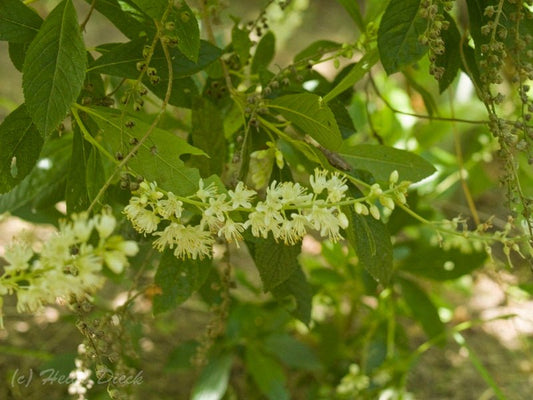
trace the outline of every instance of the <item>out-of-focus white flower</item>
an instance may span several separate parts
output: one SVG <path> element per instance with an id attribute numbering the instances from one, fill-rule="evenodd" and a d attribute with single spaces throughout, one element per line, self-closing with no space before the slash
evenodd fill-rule
<path id="1" fill-rule="evenodd" d="M 21 241 L 15 241 L 6 247 L 4 256 L 5 260 L 10 264 L 4 267 L 4 269 L 7 273 L 13 273 L 17 271 L 21 271 L 26 270 L 29 266 L 29 261 L 32 257 L 34 253 L 30 246 L 27 242 Z"/>
<path id="2" fill-rule="evenodd" d="M 109 237 L 114 230 L 116 225 L 116 220 L 114 216 L 109 213 L 102 213 L 102 214 L 94 218 L 95 223 L 95 227 L 99 234 L 101 239 L 105 239 L 105 238 Z"/>
<path id="3" fill-rule="evenodd" d="M 94 224 L 94 220 L 88 218 L 88 216 L 86 212 L 78 214 L 74 214 L 72 217 L 72 230 L 78 241 L 82 242 L 86 242 L 89 238 L 93 230 Z"/>

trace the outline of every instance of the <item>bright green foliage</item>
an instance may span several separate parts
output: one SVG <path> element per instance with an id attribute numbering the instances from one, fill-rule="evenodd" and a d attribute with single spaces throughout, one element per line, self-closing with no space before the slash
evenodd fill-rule
<path id="1" fill-rule="evenodd" d="M 68 370 L 91 371 L 93 379 L 147 371 L 143 385 L 95 384 L 86 397 L 190 398 L 194 400 L 251 399 L 382 399 L 425 398 L 413 378 L 421 355 L 431 348 L 453 352 L 450 338 L 467 351 L 483 385 L 503 399 L 505 394 L 459 332 L 484 321 L 459 321 L 454 313 L 457 299 L 469 290 L 473 274 L 483 275 L 488 262 L 493 276 L 501 264 L 514 265 L 518 283 L 533 258 L 532 92 L 533 68 L 533 14 L 528 1 L 466 0 L 464 7 L 445 0 L 380 0 L 315 2 L 281 1 L 87 0 L 81 5 L 72 0 L 49 3 L 14 0 L 0 0 L 0 40 L 6 42 L 2 59 L 20 72 L 22 100 L 0 99 L 0 212 L 58 229 L 44 245 L 14 240 L 0 264 L 0 326 L 4 304 L 6 326 L 13 323 L 16 311 L 34 311 L 41 305 L 53 306 L 56 292 L 72 314 L 56 323 L 65 327 L 65 350 L 78 356 L 53 355 L 20 348 L 4 352 L 41 357 L 54 366 L 69 361 Z M 507 298 L 531 296 L 531 284 L 506 283 Z M 327 14 L 310 15 L 325 6 L 344 24 L 327 29 Z M 81 282 L 77 294 L 50 278 L 55 267 L 65 282 Z M 0 365 L 0 376 L 13 383 L 13 372 Z M 86 44 L 88 31 L 107 34 Z M 70 391 L 90 388 L 87 381 L 71 385 Z M 0 385 L 0 398 L 13 396 Z M 434 384 L 434 398 L 445 397 Z M 473 397 L 491 396 L 482 390 Z"/>
<path id="2" fill-rule="evenodd" d="M 43 24 L 27 51 L 23 68 L 23 86 L 27 110 L 42 135 L 47 136 L 64 119 L 71 105 L 79 95 L 84 80 L 87 61 L 86 51 L 74 8 L 70 0 L 63 0 L 50 14 Z"/>

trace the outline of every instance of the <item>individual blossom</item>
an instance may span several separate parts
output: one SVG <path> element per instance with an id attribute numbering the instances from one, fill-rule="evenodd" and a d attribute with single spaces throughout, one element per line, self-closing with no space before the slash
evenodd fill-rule
<path id="1" fill-rule="evenodd" d="M 212 251 L 212 246 L 214 242 L 214 239 L 211 233 L 202 229 L 199 225 L 195 226 L 184 226 L 180 226 L 179 239 L 176 241 L 175 246 L 174 255 L 178 258 L 182 258 L 189 257 L 195 260 L 198 259 L 202 259 L 205 257 L 211 257 Z"/>
<path id="2" fill-rule="evenodd" d="M 241 180 L 236 186 L 234 191 L 230 190 L 229 189 L 228 194 L 231 200 L 232 209 L 236 209 L 241 207 L 246 208 L 252 208 L 252 204 L 250 203 L 251 199 L 257 195 L 256 191 L 249 189 L 247 189 Z"/>
<path id="3" fill-rule="evenodd" d="M 180 218 L 183 211 L 183 202 L 177 199 L 177 197 L 171 192 L 167 192 L 167 199 L 162 199 L 157 202 L 156 210 L 158 214 L 162 217 L 166 219 L 172 218 Z"/>
<path id="4" fill-rule="evenodd" d="M 130 220 L 135 230 L 139 232 L 144 234 L 153 232 L 157 230 L 158 225 L 161 221 L 160 217 L 155 214 L 152 210 L 145 209 L 143 208 L 137 212 L 135 217 Z M 129 220 L 129 215 L 127 212 L 126 215 Z"/>
<path id="5" fill-rule="evenodd" d="M 310 175 L 309 181 L 313 190 L 314 194 L 319 194 L 323 192 L 327 187 L 328 182 L 327 177 L 328 171 L 326 170 L 322 170 L 318 168 L 314 170 L 314 175 Z"/>
<path id="6" fill-rule="evenodd" d="M 345 193 L 348 189 L 345 178 L 340 177 L 338 173 L 334 173 L 331 177 L 326 183 L 326 187 L 328 192 L 327 200 L 330 202 L 335 203 L 342 201 L 345 197 Z"/>
<path id="7" fill-rule="evenodd" d="M 105 212 L 99 215 L 94 218 L 94 224 L 97 231 L 101 239 L 105 239 L 105 238 L 109 237 L 114 230 L 116 225 L 116 220 L 109 212 Z"/>
<path id="8" fill-rule="evenodd" d="M 218 226 L 217 222 L 221 224 L 223 223 L 226 217 L 226 213 L 232 210 L 232 205 L 226 199 L 226 194 L 220 194 L 215 197 L 209 198 L 209 206 L 204 210 L 203 214 L 206 222 L 208 226 Z"/>
<path id="9" fill-rule="evenodd" d="M 179 241 L 179 236 L 182 231 L 183 225 L 175 222 L 171 222 L 163 231 L 154 232 L 154 236 L 158 236 L 160 237 L 153 242 L 153 247 L 157 249 L 160 252 L 164 251 L 166 247 L 173 249 L 178 239 Z"/>
<path id="10" fill-rule="evenodd" d="M 4 258 L 9 264 L 3 268 L 8 273 L 14 273 L 18 271 L 23 271 L 29 268 L 29 262 L 33 255 L 33 251 L 28 243 L 21 241 L 15 241 L 6 247 L 5 251 Z"/>
<path id="11" fill-rule="evenodd" d="M 239 248 L 238 241 L 242 240 L 242 233 L 245 229 L 244 225 L 243 223 L 235 222 L 229 218 L 219 230 L 218 233 L 219 238 L 223 236 L 228 242 L 236 242 Z"/>
<path id="12" fill-rule="evenodd" d="M 200 179 L 199 184 L 199 188 L 196 193 L 196 197 L 197 197 L 203 202 L 207 202 L 208 199 L 215 196 L 217 193 L 217 189 L 214 183 L 210 183 L 207 187 L 203 187 L 205 186 L 203 179 Z"/>
<path id="13" fill-rule="evenodd" d="M 283 240 L 285 244 L 292 245 L 300 242 L 307 233 L 307 227 L 309 224 L 307 218 L 303 215 L 296 213 L 292 213 L 290 219 L 285 219 L 282 224 L 280 228 L 279 237 Z"/>
<path id="14" fill-rule="evenodd" d="M 345 214 L 344 214 L 336 207 L 324 207 L 319 203 L 314 205 L 306 215 L 308 221 L 313 228 L 318 231 L 322 237 L 327 237 L 332 240 L 337 241 L 343 238 L 339 231 L 341 227 L 344 229 L 348 227 L 348 220 Z"/>
<path id="15" fill-rule="evenodd" d="M 271 201 L 274 202 L 279 201 L 281 205 L 288 205 L 286 204 L 298 205 L 303 204 L 309 202 L 312 198 L 312 194 L 308 194 L 306 188 L 302 186 L 298 183 L 290 182 L 281 182 L 278 184 L 275 180 L 267 190 L 267 201 Z"/>
<path id="16" fill-rule="evenodd" d="M 149 182 L 144 181 L 140 183 L 137 193 L 143 204 L 148 204 L 153 205 L 157 203 L 164 195 L 161 191 L 158 190 L 157 182 Z"/>

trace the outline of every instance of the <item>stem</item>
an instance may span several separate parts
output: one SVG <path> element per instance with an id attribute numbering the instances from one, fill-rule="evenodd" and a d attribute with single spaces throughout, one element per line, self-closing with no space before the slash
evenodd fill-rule
<path id="1" fill-rule="evenodd" d="M 84 20 L 80 25 L 80 30 L 84 31 L 87 24 L 88 23 L 95 8 L 96 2 L 98 0 L 93 0 L 91 4 L 90 8 L 87 15 Z"/>

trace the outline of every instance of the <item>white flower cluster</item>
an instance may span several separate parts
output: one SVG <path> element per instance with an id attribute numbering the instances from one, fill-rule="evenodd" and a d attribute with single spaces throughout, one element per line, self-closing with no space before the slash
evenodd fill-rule
<path id="1" fill-rule="evenodd" d="M 87 399 L 86 395 L 88 390 L 92 388 L 95 382 L 91 379 L 92 371 L 88 368 L 86 366 L 84 362 L 84 358 L 75 358 L 75 366 L 76 368 L 69 373 L 69 379 L 70 383 L 68 389 L 68 394 L 75 396 L 77 400 L 85 400 Z M 78 347 L 78 353 L 83 356 L 86 352 L 85 344 L 80 344 Z"/>
<path id="2" fill-rule="evenodd" d="M 234 189 L 222 194 L 214 184 L 207 185 L 200 179 L 198 192 L 188 197 L 179 197 L 170 192 L 165 194 L 155 183 L 142 182 L 123 212 L 138 232 L 157 236 L 152 245 L 160 252 L 170 247 L 177 258 L 189 257 L 193 259 L 211 257 L 212 247 L 216 236 L 224 238 L 229 242 L 237 242 L 242 239 L 242 233 L 248 228 L 253 236 L 266 238 L 271 234 L 275 240 L 290 245 L 296 244 L 311 230 L 318 231 L 321 236 L 336 241 L 342 239 L 341 229 L 346 229 L 349 224 L 347 216 L 341 211 L 341 206 L 353 205 L 356 212 L 362 214 L 371 214 L 376 218 L 380 218 L 380 211 L 374 203 L 378 201 L 385 207 L 392 209 L 395 201 L 404 203 L 408 184 L 395 185 L 398 179 L 397 172 L 391 174 L 389 190 L 383 191 L 377 184 L 372 186 L 367 196 L 356 199 L 347 197 L 348 186 L 345 178 L 339 174 L 317 169 L 309 180 L 310 188 L 291 182 L 272 182 L 266 189 L 265 199 L 252 204 L 257 192 L 246 187 L 242 181 Z M 197 225 L 189 224 L 191 212 L 194 207 L 203 216 Z"/>
<path id="3" fill-rule="evenodd" d="M 42 305 L 55 302 L 57 298 L 67 299 L 72 296 L 80 298 L 102 286 L 105 278 L 100 274 L 104 264 L 115 273 L 120 273 L 128 263 L 127 257 L 133 256 L 139 251 L 135 241 L 126 241 L 120 236 L 112 234 L 116 225 L 116 219 L 108 212 L 89 218 L 86 213 L 73 215 L 71 221 L 62 221 L 59 230 L 43 244 L 40 252 L 35 253 L 28 243 L 15 241 L 5 249 L 4 257 L 8 264 L 4 267 L 4 271 L 0 278 L 0 306 L 3 295 L 16 293 L 18 302 L 16 307 L 19 312 L 33 312 L 39 309 Z M 97 245 L 90 244 L 92 236 Z"/>

